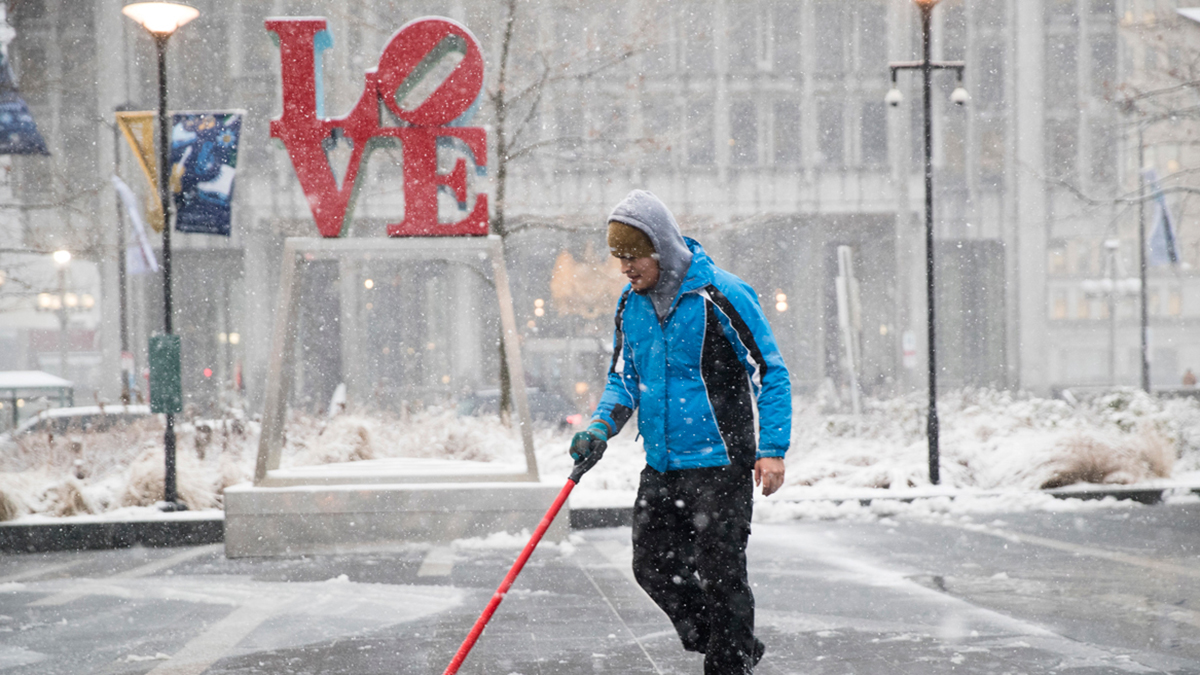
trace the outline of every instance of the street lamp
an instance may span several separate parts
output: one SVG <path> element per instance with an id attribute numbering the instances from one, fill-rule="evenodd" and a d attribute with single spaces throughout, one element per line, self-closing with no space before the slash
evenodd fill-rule
<path id="1" fill-rule="evenodd" d="M 931 75 L 933 70 L 955 70 L 958 77 L 958 85 L 951 95 L 951 101 L 963 106 L 970 98 L 961 84 L 965 65 L 962 61 L 946 62 L 934 62 L 931 58 L 931 16 L 933 8 L 939 0 L 914 0 L 921 13 L 922 35 L 922 60 L 918 61 L 889 63 L 893 87 L 884 99 L 892 107 L 897 107 L 904 98 L 896 86 L 898 70 L 921 70 L 923 79 L 924 154 L 925 188 L 925 219 L 928 363 L 929 397 L 927 428 L 930 482 L 939 484 L 939 425 L 937 413 L 935 314 L 933 207 L 932 128 L 931 99 Z"/>
<path id="2" fill-rule="evenodd" d="M 179 28 L 199 16 L 199 11 L 187 5 L 168 2 L 141 2 L 123 6 L 122 13 L 142 26 L 153 38 L 156 50 L 158 71 L 159 181 L 159 193 L 164 221 L 163 233 L 164 309 L 164 335 L 172 336 L 172 268 L 170 243 L 171 225 L 169 216 L 170 200 L 170 154 L 169 135 L 170 121 L 167 114 L 167 84 L 166 49 L 169 38 Z M 184 507 L 177 502 L 175 474 L 175 450 L 174 411 L 166 413 L 166 429 L 164 433 L 165 463 L 164 510 L 178 510 Z"/>
<path id="3" fill-rule="evenodd" d="M 69 250 L 58 250 L 53 253 L 52 257 L 58 268 L 58 282 L 59 290 L 57 302 L 55 303 L 60 325 L 59 338 L 59 344 L 60 376 L 64 379 L 68 379 L 68 348 L 67 341 L 69 325 L 68 306 L 66 288 L 67 284 L 66 277 L 67 271 L 72 255 Z"/>
<path id="4" fill-rule="evenodd" d="M 1085 279 L 1079 285 L 1085 296 L 1105 299 L 1109 323 L 1109 354 L 1108 375 L 1110 387 L 1116 385 L 1117 340 L 1116 341 L 1118 300 L 1122 297 L 1140 294 L 1142 286 L 1140 278 L 1120 278 L 1120 268 L 1118 252 L 1121 242 L 1117 239 L 1106 239 L 1103 244 L 1106 254 L 1106 277 L 1099 279 Z"/>

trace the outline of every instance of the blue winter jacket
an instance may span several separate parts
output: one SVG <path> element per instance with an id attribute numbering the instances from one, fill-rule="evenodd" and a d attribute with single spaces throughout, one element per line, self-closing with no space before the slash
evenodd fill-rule
<path id="1" fill-rule="evenodd" d="M 643 439 L 648 465 L 659 471 L 730 465 L 752 466 L 757 457 L 783 457 L 790 444 L 791 402 L 789 375 L 754 290 L 738 277 L 715 266 L 698 241 L 684 237 L 693 257 L 670 310 L 661 322 L 650 299 L 626 286 L 617 307 L 613 358 L 605 390 L 594 417 L 605 422 L 615 436 L 637 409 L 639 431 Z"/>

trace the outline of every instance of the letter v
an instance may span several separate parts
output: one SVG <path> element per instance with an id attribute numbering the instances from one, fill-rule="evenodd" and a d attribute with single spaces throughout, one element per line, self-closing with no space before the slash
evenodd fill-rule
<path id="1" fill-rule="evenodd" d="M 267 19 L 265 27 L 278 36 L 280 50 L 283 108 L 281 116 L 270 123 L 270 136 L 281 140 L 288 152 L 320 233 L 324 237 L 339 237 L 352 205 L 359 171 L 369 141 L 378 131 L 377 87 L 373 70 L 367 73 L 362 97 L 350 113 L 340 119 L 319 119 L 318 112 L 320 108 L 319 52 L 332 42 L 322 39 L 327 24 L 324 18 Z M 340 189 L 323 145 L 335 129 L 352 142 L 351 156 Z"/>

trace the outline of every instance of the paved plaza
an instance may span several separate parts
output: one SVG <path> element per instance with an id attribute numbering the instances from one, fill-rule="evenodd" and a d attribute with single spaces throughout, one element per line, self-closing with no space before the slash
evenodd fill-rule
<path id="1" fill-rule="evenodd" d="M 1066 512 L 755 524 L 748 557 L 758 605 L 758 632 L 769 648 L 756 673 L 787 675 L 1003 673 L 1200 673 L 1200 504 L 1119 507 Z M 519 551 L 511 546 L 467 542 L 454 547 L 412 546 L 401 550 L 285 559 L 226 559 L 221 545 L 0 556 L 0 670 L 7 675 L 107 673 L 167 674 L 440 674 Z M 460 672 L 478 674 L 701 673 L 701 657 L 683 652 L 665 618 L 632 581 L 628 528 L 576 531 L 569 542 L 539 548 Z"/>

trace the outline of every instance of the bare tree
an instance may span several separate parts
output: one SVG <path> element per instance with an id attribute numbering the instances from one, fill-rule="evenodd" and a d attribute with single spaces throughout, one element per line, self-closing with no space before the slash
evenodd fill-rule
<path id="1" fill-rule="evenodd" d="M 537 159 L 542 152 L 567 148 L 582 148 L 599 140 L 578 134 L 562 133 L 556 126 L 550 136 L 542 135 L 543 103 L 568 83 L 594 81 L 600 75 L 612 72 L 636 54 L 647 42 L 646 35 L 635 32 L 603 44 L 589 42 L 585 34 L 554 35 L 550 45 L 539 40 L 536 9 L 516 0 L 505 0 L 498 30 L 498 61 L 493 71 L 495 75 L 486 93 L 493 119 L 495 196 L 489 229 L 500 237 L 507 251 L 510 236 L 517 230 L 507 219 L 509 181 L 517 164 Z M 504 357 L 504 339 L 501 335 L 498 346 L 501 354 L 499 379 L 501 417 L 508 421 L 511 411 L 511 377 Z M 621 35 L 621 26 L 610 26 L 614 35 Z M 561 10 L 570 9 L 568 2 L 554 6 Z"/>

